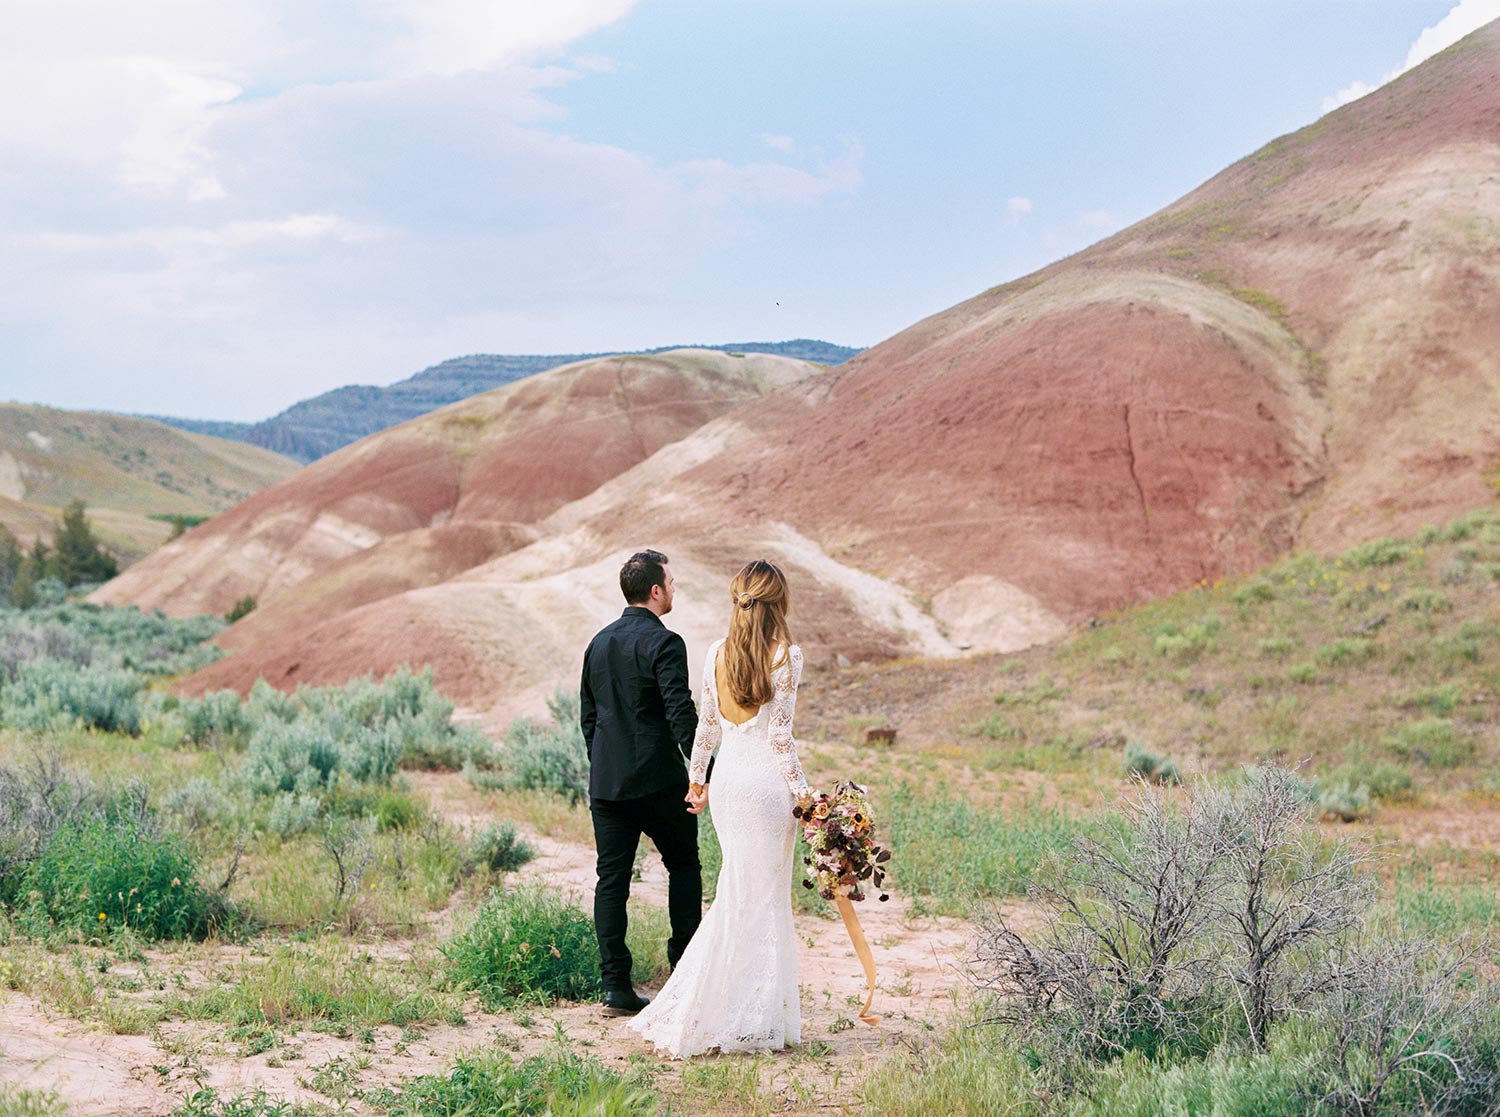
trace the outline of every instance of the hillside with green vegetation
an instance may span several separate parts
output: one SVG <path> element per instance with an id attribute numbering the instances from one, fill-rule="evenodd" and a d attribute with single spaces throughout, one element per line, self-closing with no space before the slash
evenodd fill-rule
<path id="1" fill-rule="evenodd" d="M 460 722 L 425 670 L 282 693 L 265 686 L 178 700 L 170 684 L 214 657 L 218 618 L 180 619 L 72 602 L 0 611 L 0 993 L 10 1022 L 40 1048 L 75 1022 L 100 1029 L 93 1058 L 132 1081 L 131 1104 L 182 1114 L 454 1113 L 507 1105 L 522 1113 L 814 1112 L 842 1106 L 877 1115 L 1016 1113 L 1036 1117 L 1163 1113 L 1486 1114 L 1500 1101 L 1500 997 L 1496 996 L 1500 798 L 1494 701 L 1500 682 L 1500 513 L 1487 508 L 1408 539 L 1385 539 L 1330 558 L 1296 555 L 1261 572 L 1119 613 L 1053 645 L 1012 655 L 807 671 L 798 708 L 799 750 L 814 787 L 852 776 L 864 782 L 895 882 L 894 903 L 862 905 L 881 971 L 878 1029 L 854 1023 L 859 996 L 831 996 L 849 944 L 824 903 L 793 881 L 797 926 L 805 941 L 803 1043 L 789 1055 L 658 1063 L 596 1017 L 597 961 L 585 887 L 593 868 L 584 753 L 572 694 L 560 691 L 547 721 L 519 720 L 497 741 Z M 637 982 L 649 991 L 666 978 L 664 881 L 645 853 L 630 926 Z M 46 1066 L 0 1052 L 0 1075 L 48 1083 Z M 709 897 L 722 856 L 711 826 L 699 832 Z M 204 1081 L 252 1081 L 265 1092 L 213 1090 Z M 895 743 L 864 744 L 872 725 L 895 727 Z M 61 1104 L 35 1086 L 25 1113 Z"/>
<path id="2" fill-rule="evenodd" d="M 1447 808 L 1500 799 L 1500 510 L 1482 509 L 1409 538 L 1374 540 L 1335 557 L 1295 554 L 1253 575 L 1211 583 L 1117 614 L 1100 617 L 1069 638 L 1022 652 L 949 663 L 897 664 L 851 668 L 798 710 L 826 738 L 858 736 L 864 726 L 889 723 L 924 754 L 962 763 L 980 782 L 1007 773 L 1088 774 L 1129 764 L 1143 772 L 1214 775 L 1242 764 L 1276 762 L 1299 766 L 1333 817 L 1397 817 L 1408 807 Z"/>
<path id="3" fill-rule="evenodd" d="M 359 439 L 452 403 L 566 364 L 615 354 L 518 355 L 479 354 L 450 359 L 388 386 L 354 385 L 341 387 L 297 403 L 269 419 L 253 424 L 222 424 L 209 421 L 152 416 L 162 422 L 205 433 L 242 439 L 307 464 Z M 768 354 L 832 365 L 844 362 L 862 350 L 808 338 L 776 343 L 756 342 L 710 345 L 666 346 L 640 351 L 648 356 L 682 348 L 705 348 L 727 352 Z"/>
<path id="4" fill-rule="evenodd" d="M 111 414 L 73 411 L 21 404 L 0 404 L 0 522 L 25 544 L 50 536 L 69 503 L 82 501 L 99 539 L 125 564 L 156 548 L 181 525 L 190 526 L 295 473 L 297 463 L 255 446 L 181 431 L 153 421 Z"/>

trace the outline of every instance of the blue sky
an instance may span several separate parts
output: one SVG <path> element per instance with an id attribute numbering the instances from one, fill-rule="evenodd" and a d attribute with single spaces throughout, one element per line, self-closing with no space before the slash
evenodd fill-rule
<path id="1" fill-rule="evenodd" d="M 1500 0 L 1261 0 L 1236 6 L 1198 2 L 772 0 L 258 0 L 11 0 L 0 20 L 0 398 L 67 406 L 253 420 L 340 383 L 388 383 L 444 358 L 469 352 L 569 352 L 808 336 L 871 345 L 934 311 L 1063 256 L 1160 208 L 1257 146 L 1379 83 L 1500 13 Z"/>

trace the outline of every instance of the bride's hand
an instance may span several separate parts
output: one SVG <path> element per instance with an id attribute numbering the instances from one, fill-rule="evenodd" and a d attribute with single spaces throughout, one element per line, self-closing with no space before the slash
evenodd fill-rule
<path id="1" fill-rule="evenodd" d="M 707 805 L 708 801 L 707 786 L 703 784 L 691 784 L 684 800 L 689 804 L 688 813 L 696 815 L 702 812 Z"/>

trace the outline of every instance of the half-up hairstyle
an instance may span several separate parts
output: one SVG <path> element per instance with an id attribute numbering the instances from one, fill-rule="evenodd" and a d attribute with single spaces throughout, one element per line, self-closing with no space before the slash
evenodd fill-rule
<path id="1" fill-rule="evenodd" d="M 792 642 L 786 619 L 789 608 L 789 588 L 783 572 L 773 563 L 766 560 L 754 560 L 746 565 L 732 580 L 729 587 L 732 605 L 728 635 L 724 647 L 724 668 L 730 693 L 738 705 L 746 709 L 754 709 L 769 702 L 774 694 L 773 671 L 785 662 Z"/>

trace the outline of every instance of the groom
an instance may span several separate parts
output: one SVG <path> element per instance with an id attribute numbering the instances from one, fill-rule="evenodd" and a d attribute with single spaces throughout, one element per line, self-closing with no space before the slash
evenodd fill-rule
<path id="1" fill-rule="evenodd" d="M 666 954 L 674 967 L 700 922 L 702 893 L 696 816 L 683 806 L 688 787 L 687 766 L 696 725 L 684 640 L 664 626 L 660 618 L 672 609 L 673 579 L 665 554 L 647 549 L 631 556 L 620 570 L 620 585 L 627 605 L 621 617 L 596 634 L 585 652 L 580 692 L 581 725 L 590 764 L 589 797 L 598 855 L 594 915 L 600 953 L 604 1011 L 609 1015 L 635 1014 L 649 1002 L 635 992 L 631 979 L 632 956 L 625 943 L 630 879 L 641 834 L 651 837 L 669 873 L 670 938 Z"/>

